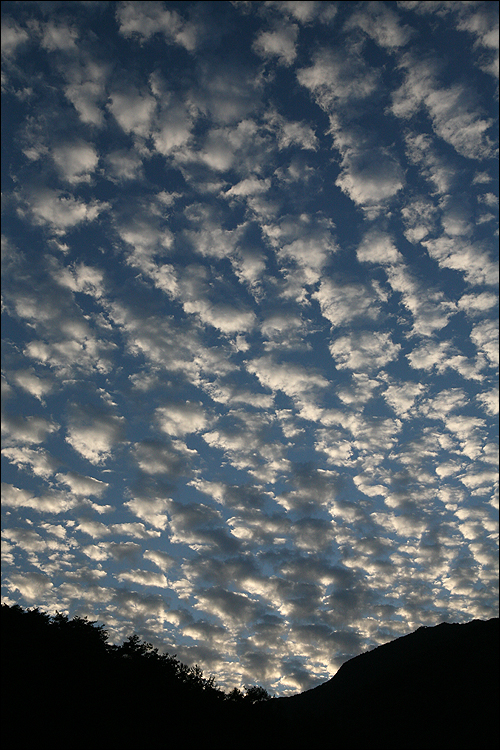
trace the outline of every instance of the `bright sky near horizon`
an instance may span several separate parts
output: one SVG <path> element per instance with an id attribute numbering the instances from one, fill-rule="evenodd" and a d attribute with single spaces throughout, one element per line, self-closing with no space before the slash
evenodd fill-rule
<path id="1" fill-rule="evenodd" d="M 224 688 L 257 683 L 279 696 L 296 693 L 328 680 L 347 658 L 425 625 L 497 617 L 498 547 L 498 167 L 498 4 L 487 2 L 6 2 L 2 3 L 2 334 L 2 477 L 3 601 L 105 622 L 116 642 L 135 632 L 190 665 L 197 663 Z"/>

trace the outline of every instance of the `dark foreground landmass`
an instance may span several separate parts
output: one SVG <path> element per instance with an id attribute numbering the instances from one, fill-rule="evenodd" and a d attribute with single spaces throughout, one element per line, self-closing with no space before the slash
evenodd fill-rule
<path id="1" fill-rule="evenodd" d="M 499 619 L 425 627 L 346 662 L 330 681 L 293 697 L 271 699 L 257 685 L 243 692 L 224 693 L 196 667 L 187 667 L 173 656 L 163 655 L 134 635 L 120 646 L 109 645 L 105 628 L 80 618 L 51 617 L 41 612 L 2 605 L 2 739 L 7 750 L 45 745 L 74 749 L 167 750 L 241 750 L 487 750 L 499 747 Z"/>

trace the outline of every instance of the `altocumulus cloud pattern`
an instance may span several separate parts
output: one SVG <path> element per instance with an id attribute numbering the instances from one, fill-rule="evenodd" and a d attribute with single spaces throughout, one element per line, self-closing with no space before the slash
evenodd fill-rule
<path id="1" fill-rule="evenodd" d="M 256 682 L 280 696 L 304 690 L 328 679 L 347 658 L 423 626 L 497 615 L 498 354 L 497 181 L 498 4 L 488 2 L 6 2 L 2 4 L 3 180 L 3 601 L 103 621 L 117 642 L 133 632 L 212 674 L 223 688 Z"/>

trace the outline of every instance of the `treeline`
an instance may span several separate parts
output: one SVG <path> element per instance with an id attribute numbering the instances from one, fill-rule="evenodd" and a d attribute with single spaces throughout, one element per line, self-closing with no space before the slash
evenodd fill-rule
<path id="1" fill-rule="evenodd" d="M 204 722 L 217 726 L 221 741 L 243 721 L 250 707 L 271 697 L 265 689 L 256 685 L 226 692 L 217 685 L 213 676 L 205 677 L 199 665 L 187 666 L 174 655 L 162 653 L 134 633 L 120 645 L 109 644 L 106 627 L 84 617 L 69 618 L 63 614 L 49 615 L 36 608 L 26 610 L 17 605 L 2 605 L 2 668 L 3 700 L 3 736 L 12 733 L 12 741 L 22 746 L 41 740 L 48 730 L 57 733 L 63 743 L 74 748 L 91 744 L 98 747 L 149 748 L 165 744 L 165 739 L 178 744 L 186 731 L 194 741 Z"/>

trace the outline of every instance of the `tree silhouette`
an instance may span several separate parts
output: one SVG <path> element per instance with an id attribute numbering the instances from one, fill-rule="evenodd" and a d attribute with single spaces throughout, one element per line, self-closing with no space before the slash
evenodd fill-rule
<path id="1" fill-rule="evenodd" d="M 38 727 L 57 734 L 62 743 L 75 748 L 87 748 L 98 739 L 103 747 L 137 750 L 165 742 L 165 720 L 168 720 L 168 740 L 174 746 L 182 746 L 189 730 L 192 734 L 194 715 L 200 726 L 217 723 L 219 740 L 222 744 L 247 721 L 245 709 L 270 697 L 261 686 L 245 687 L 246 694 L 237 688 L 227 693 L 217 686 L 214 676 L 205 677 L 199 665 L 187 666 L 174 655 L 163 653 L 135 634 L 128 636 L 121 645 L 108 643 L 108 632 L 104 626 L 85 617 L 69 618 L 61 612 L 51 616 L 36 609 L 24 610 L 17 605 L 2 605 L 2 662 L 4 722 L 3 736 L 11 739 L 8 744 L 34 744 Z"/>

